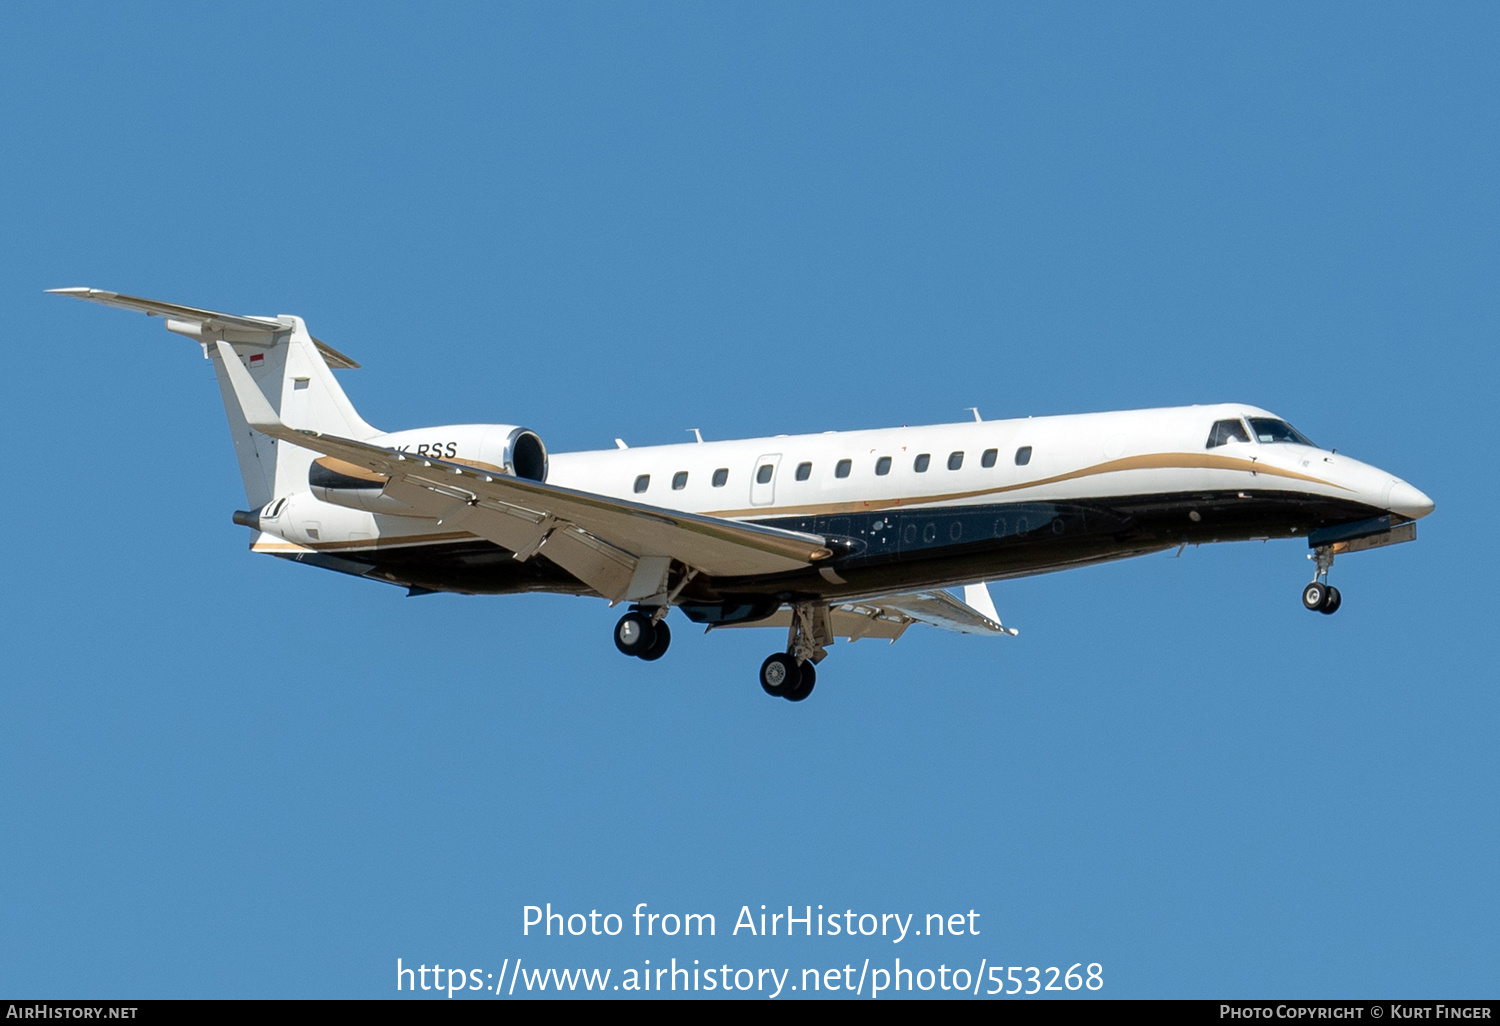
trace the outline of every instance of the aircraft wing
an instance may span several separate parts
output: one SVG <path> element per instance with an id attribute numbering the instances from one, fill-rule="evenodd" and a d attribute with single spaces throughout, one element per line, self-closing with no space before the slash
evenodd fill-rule
<path id="1" fill-rule="evenodd" d="M 899 594 L 878 600 L 884 608 L 901 614 L 910 618 L 951 632 L 971 634 L 1004 634 L 1015 635 L 1018 631 L 1003 626 L 997 616 L 985 585 L 981 584 L 965 588 L 967 602 L 960 600 L 948 591 L 940 589 Z M 982 603 L 976 599 L 976 588 L 983 596 Z"/>
<path id="2" fill-rule="evenodd" d="M 276 318 L 234 315 L 85 287 L 70 287 L 46 291 L 108 306 L 130 310 L 199 326 L 211 332 L 228 332 L 236 334 L 235 341 L 252 344 L 257 336 L 266 338 L 266 345 L 271 343 L 270 335 L 290 329 Z M 332 369 L 358 369 L 360 364 L 314 337 L 314 343 Z"/>
<path id="3" fill-rule="evenodd" d="M 611 600 L 642 599 L 664 594 L 672 561 L 716 577 L 775 573 L 799 569 L 832 555 L 821 537 L 655 507 L 480 470 L 459 463 L 409 455 L 375 445 L 316 432 L 293 429 L 281 422 L 231 347 L 223 341 L 215 343 L 249 425 L 260 432 L 331 457 L 386 478 L 385 494 L 412 507 L 417 513 L 497 543 L 524 560 L 540 552 Z"/>
<path id="4" fill-rule="evenodd" d="M 965 587 L 965 601 L 942 589 L 904 593 L 836 605 L 830 609 L 830 627 L 834 636 L 856 640 L 867 638 L 898 639 L 913 623 L 922 623 L 956 633 L 1017 635 L 1018 630 L 1003 626 L 996 613 L 985 584 L 976 584 Z M 714 628 L 738 627 L 791 627 L 792 610 L 784 608 L 766 619 Z"/>

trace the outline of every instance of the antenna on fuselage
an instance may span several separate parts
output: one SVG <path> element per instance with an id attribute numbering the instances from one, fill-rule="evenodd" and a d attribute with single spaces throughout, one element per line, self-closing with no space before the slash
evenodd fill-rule
<path id="1" fill-rule="evenodd" d="M 694 434 L 698 444 L 703 444 L 704 440 L 701 434 L 700 428 L 692 428 L 690 429 L 686 429 Z"/>
<path id="2" fill-rule="evenodd" d="M 972 411 L 975 422 L 983 422 L 978 407 L 968 407 L 964 409 Z"/>

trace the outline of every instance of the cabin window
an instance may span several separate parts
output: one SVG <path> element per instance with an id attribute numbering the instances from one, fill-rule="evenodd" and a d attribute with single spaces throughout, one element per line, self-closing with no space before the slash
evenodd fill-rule
<path id="1" fill-rule="evenodd" d="M 1250 425 L 1260 443 L 1291 443 L 1316 448 L 1316 445 L 1284 421 L 1270 418 L 1250 418 Z"/>
<path id="2" fill-rule="evenodd" d="M 993 468 L 997 462 L 998 450 L 992 448 L 984 451 L 982 455 L 981 462 L 982 467 L 987 468 Z"/>
<path id="3" fill-rule="evenodd" d="M 717 488 L 725 486 L 728 478 L 728 468 L 720 468 L 716 469 L 712 477 L 712 486 Z"/>
<path id="4" fill-rule="evenodd" d="M 915 457 L 913 468 L 915 472 L 922 473 L 928 470 L 930 462 L 930 454 L 922 453 Z"/>
<path id="5" fill-rule="evenodd" d="M 796 481 L 805 481 L 809 479 L 812 469 L 812 464 L 809 462 L 803 462 L 797 466 L 795 476 Z"/>
<path id="6" fill-rule="evenodd" d="M 852 467 L 852 461 L 849 459 L 842 459 L 836 464 L 835 473 L 836 478 L 847 478 L 850 474 Z"/>
<path id="7" fill-rule="evenodd" d="M 950 471 L 955 471 L 961 468 L 965 455 L 963 451 L 954 451 L 948 456 L 947 466 Z"/>
<path id="8" fill-rule="evenodd" d="M 889 474 L 892 463 L 892 458 L 888 456 L 878 458 L 875 469 L 876 475 L 881 476 Z"/>
<path id="9" fill-rule="evenodd" d="M 1016 466 L 1024 466 L 1029 464 L 1033 450 L 1031 446 L 1025 446 L 1017 449 L 1014 459 Z"/>
<path id="10" fill-rule="evenodd" d="M 689 475 L 687 471 L 679 471 L 673 476 L 672 487 L 673 490 L 683 490 L 687 484 Z"/>
<path id="11" fill-rule="evenodd" d="M 638 494 L 646 492 L 649 486 L 650 478 L 650 474 L 643 474 L 638 476 L 635 480 L 633 488 L 634 492 Z"/>
<path id="12" fill-rule="evenodd" d="M 770 464 L 763 464 L 758 468 L 756 476 L 756 482 L 760 484 L 766 484 L 771 481 L 774 471 L 774 465 Z"/>
<path id="13" fill-rule="evenodd" d="M 1212 428 L 1205 448 L 1213 448 L 1232 442 L 1249 442 L 1250 438 L 1242 422 L 1238 419 L 1229 419 L 1216 422 Z"/>

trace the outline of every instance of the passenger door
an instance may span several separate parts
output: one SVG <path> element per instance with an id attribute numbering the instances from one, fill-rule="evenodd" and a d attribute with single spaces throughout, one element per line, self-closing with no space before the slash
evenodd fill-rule
<path id="1" fill-rule="evenodd" d="M 756 460 L 751 474 L 750 502 L 754 507 L 773 504 L 776 474 L 782 454 L 768 454 L 760 457 Z"/>

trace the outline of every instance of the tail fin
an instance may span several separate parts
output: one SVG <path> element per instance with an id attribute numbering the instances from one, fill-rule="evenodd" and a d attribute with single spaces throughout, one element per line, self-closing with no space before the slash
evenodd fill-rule
<path id="1" fill-rule="evenodd" d="M 249 427 L 215 344 L 223 340 L 243 362 L 281 420 L 292 427 L 319 431 L 363 441 L 381 433 L 362 420 L 333 376 L 331 367 L 355 369 L 360 365 L 310 335 L 300 316 L 243 317 L 86 288 L 65 288 L 51 292 L 163 317 L 169 330 L 200 342 L 205 358 L 213 361 L 250 508 L 259 508 L 275 498 L 307 488 L 308 467 L 318 454 L 265 436 Z"/>

